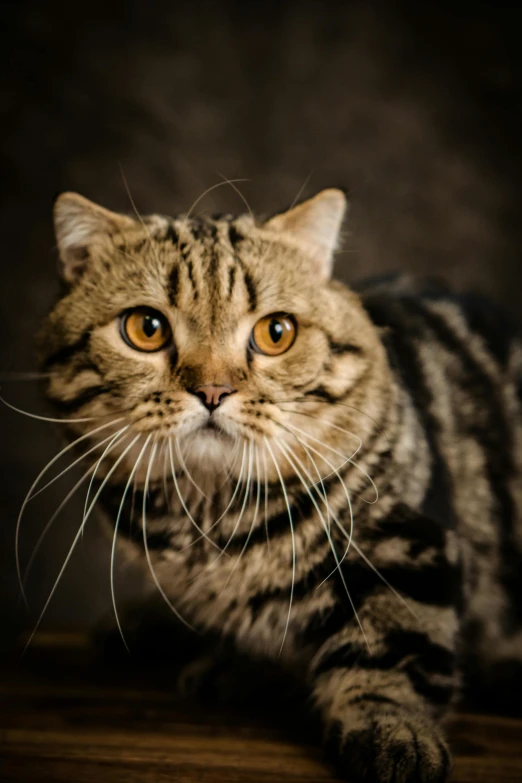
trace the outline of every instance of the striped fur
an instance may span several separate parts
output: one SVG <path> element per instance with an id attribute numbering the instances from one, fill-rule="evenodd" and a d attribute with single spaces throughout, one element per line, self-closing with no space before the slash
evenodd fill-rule
<path id="1" fill-rule="evenodd" d="M 151 564 L 160 587 L 182 617 L 204 632 L 221 634 L 245 653 L 274 659 L 305 680 L 325 726 L 326 745 L 338 767 L 353 781 L 445 781 L 451 761 L 440 723 L 459 696 L 464 676 L 473 670 L 483 677 L 508 660 L 522 660 L 521 609 L 521 348 L 498 315 L 476 300 L 453 299 L 448 292 L 400 278 L 366 284 L 357 294 L 328 277 L 338 227 L 320 193 L 322 233 L 308 223 L 310 202 L 263 224 L 249 217 L 125 219 L 67 195 L 57 217 L 58 241 L 71 286 L 47 319 L 40 337 L 42 364 L 50 374 L 47 396 L 69 418 L 122 416 L 130 428 L 98 467 L 97 487 L 133 436 L 141 436 L 115 469 L 100 498 L 111 533 L 120 512 L 117 534 L 128 556 Z M 121 340 L 116 323 L 122 310 L 139 305 L 153 306 L 169 318 L 175 342 L 169 349 L 149 356 L 135 352 Z M 293 313 L 299 326 L 296 342 L 286 354 L 276 358 L 256 355 L 248 349 L 249 334 L 259 317 L 276 312 Z M 190 390 L 210 382 L 230 385 L 236 392 L 213 414 L 219 430 L 204 429 L 209 414 Z M 125 485 L 141 453 L 131 492 L 124 498 Z M 71 435 L 86 432 L 89 423 L 70 423 Z M 353 544 L 346 545 L 353 514 Z"/>

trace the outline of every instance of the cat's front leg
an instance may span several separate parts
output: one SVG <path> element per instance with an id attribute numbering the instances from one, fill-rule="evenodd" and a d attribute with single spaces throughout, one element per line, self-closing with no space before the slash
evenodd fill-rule
<path id="1" fill-rule="evenodd" d="M 370 601 L 362 608 L 361 615 L 366 616 L 370 649 L 363 638 L 359 628 L 351 625 L 326 641 L 315 657 L 312 667 L 314 701 L 324 721 L 327 748 L 331 759 L 346 778 L 355 783 L 441 783 L 447 780 L 451 766 L 450 753 L 437 719 L 449 706 L 456 688 L 454 652 L 450 633 L 437 633 L 436 624 L 421 631 L 401 626 L 387 618 L 378 620 Z M 446 609 L 439 621 L 453 626 L 452 610 Z M 434 617 L 433 607 L 425 607 L 429 614 Z M 372 615 L 376 621 L 372 629 Z"/>

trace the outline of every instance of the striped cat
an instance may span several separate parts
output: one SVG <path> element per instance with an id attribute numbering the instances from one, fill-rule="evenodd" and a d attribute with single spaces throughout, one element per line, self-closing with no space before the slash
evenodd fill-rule
<path id="1" fill-rule="evenodd" d="M 273 661 L 305 683 L 324 726 L 325 742 L 337 766 L 350 781 L 446 781 L 452 764 L 441 724 L 461 692 L 465 674 L 485 675 L 521 658 L 522 574 L 520 348 L 499 317 L 476 299 L 457 300 L 435 286 L 424 289 L 405 279 L 375 282 L 356 293 L 330 277 L 346 205 L 344 194 L 332 189 L 263 222 L 251 216 L 135 218 L 112 213 L 72 193 L 60 196 L 55 207 L 56 233 L 67 289 L 45 322 L 39 340 L 49 399 L 69 422 L 68 429 L 98 459 L 90 472 L 90 499 L 78 538 L 93 509 L 101 503 L 109 531 L 125 552 L 150 570 L 152 584 L 182 623 L 233 642 L 239 652 Z"/>

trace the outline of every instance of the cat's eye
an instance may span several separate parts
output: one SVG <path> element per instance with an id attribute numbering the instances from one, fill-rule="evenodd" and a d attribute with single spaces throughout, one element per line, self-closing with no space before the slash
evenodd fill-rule
<path id="1" fill-rule="evenodd" d="M 295 320 L 291 315 L 276 313 L 267 316 L 261 319 L 255 324 L 250 341 L 250 345 L 253 350 L 259 353 L 271 356 L 279 355 L 287 351 L 293 345 L 297 332 L 297 328 Z"/>
<path id="2" fill-rule="evenodd" d="M 145 352 L 155 352 L 164 348 L 171 340 L 171 331 L 168 321 L 160 312 L 148 307 L 139 307 L 125 312 L 121 319 L 121 334 L 126 343 L 134 349 Z"/>

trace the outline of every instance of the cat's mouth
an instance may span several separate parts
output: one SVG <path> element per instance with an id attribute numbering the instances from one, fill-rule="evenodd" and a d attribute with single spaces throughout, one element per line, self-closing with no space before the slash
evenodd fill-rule
<path id="1" fill-rule="evenodd" d="M 209 417 L 206 422 L 201 425 L 199 432 L 215 436 L 230 437 L 229 435 L 213 418 Z"/>

